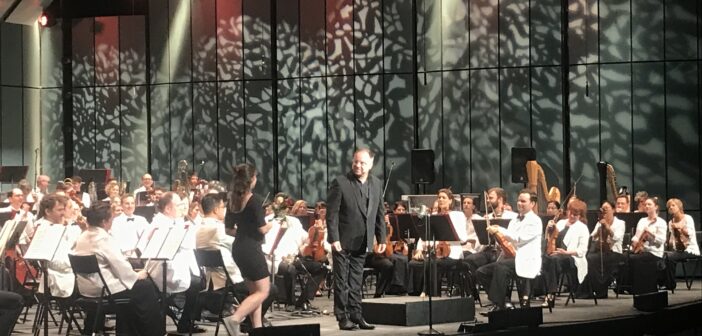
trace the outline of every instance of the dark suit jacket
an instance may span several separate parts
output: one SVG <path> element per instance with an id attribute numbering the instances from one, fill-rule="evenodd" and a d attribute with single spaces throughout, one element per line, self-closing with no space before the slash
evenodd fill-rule
<path id="1" fill-rule="evenodd" d="M 354 251 L 367 250 L 372 251 L 373 245 L 373 236 L 375 235 L 378 242 L 385 242 L 386 228 L 384 221 L 384 207 L 382 197 L 382 182 L 370 174 L 367 181 L 369 185 L 369 204 L 367 208 L 362 203 L 362 196 L 356 184 L 356 177 L 350 172 L 343 176 L 339 176 L 332 181 L 327 198 L 327 217 L 328 239 L 330 243 L 340 241 L 343 250 Z M 366 248 L 362 246 L 364 238 L 367 237 Z"/>

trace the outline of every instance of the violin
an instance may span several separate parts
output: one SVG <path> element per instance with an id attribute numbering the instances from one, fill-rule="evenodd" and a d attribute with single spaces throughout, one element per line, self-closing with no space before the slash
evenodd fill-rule
<path id="1" fill-rule="evenodd" d="M 639 238 L 636 242 L 632 243 L 631 247 L 631 251 L 635 254 L 638 254 L 644 252 L 644 245 L 647 240 L 651 239 L 652 235 L 647 229 L 644 229 Z M 649 224 L 650 225 L 655 223 L 655 220 Z"/>
<path id="2" fill-rule="evenodd" d="M 688 246 L 690 241 L 690 237 L 689 233 L 685 229 L 685 224 L 683 221 L 677 223 L 682 225 L 679 228 L 671 219 L 670 225 L 671 231 L 669 243 L 670 248 L 676 251 L 685 251 Z"/>
<path id="3" fill-rule="evenodd" d="M 438 241 L 435 248 L 435 254 L 437 258 L 441 259 L 446 258 L 449 256 L 450 252 L 450 246 L 448 242 L 444 241 Z"/>
<path id="4" fill-rule="evenodd" d="M 324 250 L 323 241 L 325 233 L 326 228 L 321 225 L 321 220 L 309 228 L 308 233 L 308 237 L 309 243 L 305 247 L 302 252 L 302 257 L 309 257 L 318 262 L 323 262 L 326 257 L 326 251 Z"/>
<path id="5" fill-rule="evenodd" d="M 392 226 L 389 221 L 387 215 L 385 216 L 386 222 L 386 238 L 385 242 L 386 246 L 385 250 L 381 253 L 378 250 L 378 243 L 374 244 L 373 252 L 377 255 L 382 255 L 389 258 L 392 254 L 393 254 L 394 250 L 392 247 L 392 243 L 391 238 L 393 233 L 393 229 Z"/>

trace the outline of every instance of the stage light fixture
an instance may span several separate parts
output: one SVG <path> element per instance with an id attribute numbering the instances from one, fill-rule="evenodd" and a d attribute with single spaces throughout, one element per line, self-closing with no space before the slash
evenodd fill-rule
<path id="1" fill-rule="evenodd" d="M 38 22 L 41 27 L 48 27 L 52 26 L 56 24 L 56 19 L 45 12 L 42 12 L 38 19 Z"/>

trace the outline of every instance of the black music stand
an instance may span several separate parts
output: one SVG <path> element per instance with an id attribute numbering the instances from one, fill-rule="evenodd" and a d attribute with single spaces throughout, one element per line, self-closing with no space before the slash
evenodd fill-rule
<path id="1" fill-rule="evenodd" d="M 26 177 L 28 170 L 28 166 L 0 166 L 0 183 L 9 183 L 14 185 L 14 183 L 23 179 Z"/>
<path id="2" fill-rule="evenodd" d="M 392 227 L 393 231 L 393 232 L 390 238 L 391 241 L 400 241 L 401 239 L 401 235 L 399 232 L 399 227 L 398 220 L 396 215 L 392 213 L 388 213 L 390 214 L 387 214 L 390 226 Z"/>
<path id="3" fill-rule="evenodd" d="M 90 182 L 95 182 L 96 192 L 99 201 L 100 200 L 107 196 L 104 191 L 104 187 L 107 182 L 110 178 L 111 174 L 111 169 L 81 169 L 77 175 L 81 177 L 84 183 L 81 187 L 81 191 L 87 192 L 87 187 Z"/>
<path id="4" fill-rule="evenodd" d="M 432 239 L 434 241 L 461 241 L 458 237 L 452 222 L 449 215 L 435 215 L 429 217 Z"/>
<path id="5" fill-rule="evenodd" d="M 156 210 L 155 206 L 137 206 L 139 207 L 135 207 L 134 214 L 137 215 L 144 217 L 147 221 L 147 222 L 151 223 L 155 214 Z"/>
<path id="6" fill-rule="evenodd" d="M 0 228 L 4 226 L 7 221 L 10 220 L 11 214 L 9 211 L 7 212 L 0 213 Z"/>
<path id="7" fill-rule="evenodd" d="M 489 245 L 489 236 L 486 229 L 487 227 L 487 221 L 483 219 L 477 220 L 479 219 L 473 219 L 472 221 L 478 240 L 478 242 L 482 245 Z"/>
<path id="8" fill-rule="evenodd" d="M 407 239 L 411 238 L 415 240 L 421 238 L 425 240 L 427 239 L 423 235 L 423 230 L 418 230 L 417 223 L 419 218 L 415 215 L 409 214 L 399 214 L 395 216 L 397 221 L 397 227 L 398 231 L 403 233 L 403 238 Z M 422 225 L 422 229 L 424 228 Z"/>
<path id="9" fill-rule="evenodd" d="M 151 200 L 147 191 L 142 191 L 137 193 L 136 192 L 135 198 L 136 204 L 140 205 L 138 206 L 143 206 L 146 204 L 150 203 Z"/>
<path id="10" fill-rule="evenodd" d="M 635 230 L 638 223 L 641 218 L 647 217 L 647 214 L 644 212 L 632 212 L 628 213 L 615 213 L 614 216 L 619 219 L 625 222 L 625 233 L 631 233 L 632 235 Z"/>

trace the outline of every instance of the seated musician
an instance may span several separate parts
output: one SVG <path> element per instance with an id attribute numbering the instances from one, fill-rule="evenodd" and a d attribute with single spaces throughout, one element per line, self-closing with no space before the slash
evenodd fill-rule
<path id="1" fill-rule="evenodd" d="M 546 216 L 556 216 L 560 207 L 560 203 L 558 201 L 554 200 L 549 200 L 551 201 L 548 201 L 546 209 Z"/>
<path id="2" fill-rule="evenodd" d="M 122 254 L 116 240 L 108 234 L 111 216 L 109 205 L 97 204 L 88 210 L 87 216 L 88 228 L 79 236 L 72 251 L 76 255 L 95 255 L 103 277 L 113 298 L 129 298 L 130 302 L 128 308 L 117 311 L 117 321 L 116 332 L 120 334 L 141 335 L 165 335 L 165 319 L 162 314 L 156 293 L 153 286 L 147 279 L 146 271 L 135 272 L 130 264 Z M 77 276 L 77 286 L 81 295 L 88 297 L 99 297 L 102 293 L 102 281 L 97 277 L 89 277 Z M 85 321 L 84 334 L 90 334 L 101 330 L 92 330 L 95 319 L 104 320 L 104 316 L 96 316 L 94 311 L 88 311 Z M 101 322 L 97 322 L 98 327 L 105 324 Z"/>
<path id="3" fill-rule="evenodd" d="M 107 197 L 101 200 L 104 202 L 111 202 L 115 199 L 119 199 L 120 195 L 120 188 L 119 184 L 116 180 L 112 180 L 106 184 L 104 190 L 107 196 Z"/>
<path id="4" fill-rule="evenodd" d="M 578 285 L 584 280 L 588 270 L 588 262 L 586 257 L 590 235 L 587 225 L 583 223 L 587 209 L 585 202 L 574 197 L 567 204 L 567 217 L 555 223 L 552 219 L 547 225 L 546 232 L 548 238 L 546 254 L 543 256 L 542 271 L 547 294 L 544 306 L 554 306 L 555 294 L 558 290 L 558 281 L 560 274 L 576 270 L 577 278 L 569 277 L 570 281 L 569 286 L 574 293 Z"/>
<path id="5" fill-rule="evenodd" d="M 614 278 L 614 274 L 617 272 L 619 263 L 625 260 L 623 253 L 622 243 L 625 230 L 625 222 L 613 216 L 615 206 L 609 201 L 605 200 L 601 205 L 600 210 L 600 219 L 590 235 L 591 239 L 590 247 L 590 251 L 587 256 L 588 268 L 588 272 L 585 279 L 578 288 L 577 298 L 592 298 L 593 294 L 597 298 L 607 298 L 608 287 Z"/>
<path id="6" fill-rule="evenodd" d="M 487 211 L 492 211 L 486 215 L 486 219 L 495 219 L 499 218 L 510 219 L 516 218 L 518 214 L 509 210 L 505 210 L 504 206 L 507 200 L 506 192 L 502 188 L 496 187 L 488 189 L 486 203 Z M 499 253 L 496 249 L 491 246 L 477 245 L 474 248 L 474 252 L 469 255 L 464 255 L 463 263 L 470 273 L 473 277 L 473 281 L 475 284 L 477 280 L 475 276 L 477 269 L 485 265 L 495 262 Z"/>
<path id="7" fill-rule="evenodd" d="M 619 194 L 621 195 L 618 195 L 615 201 L 616 205 L 615 212 L 618 213 L 629 213 L 631 210 L 629 198 L 629 195 L 623 194 Z"/>
<path id="8" fill-rule="evenodd" d="M 135 215 L 135 197 L 131 194 L 126 194 L 121 197 L 121 205 L 122 213 L 113 219 L 110 234 L 115 238 L 123 252 L 130 254 L 132 250 L 136 247 L 138 241 L 144 231 L 149 225 L 148 221 L 143 216 Z"/>
<path id="9" fill-rule="evenodd" d="M 200 273 L 193 251 L 195 247 L 195 230 L 189 230 L 173 259 L 167 262 L 166 292 L 171 294 L 180 293 L 185 293 L 185 303 L 177 327 L 179 334 L 191 331 L 201 333 L 203 329 L 191 325 L 191 318 L 195 319 L 197 313 L 196 306 L 197 294 L 201 290 Z M 183 219 L 184 212 L 183 203 L 178 195 L 174 192 L 167 192 L 160 199 L 158 205 L 159 214 L 154 215 L 150 228 L 144 234 L 151 236 L 156 229 L 166 229 L 177 226 L 187 226 Z M 152 261 L 144 266 L 159 289 L 163 291 L 163 270 L 162 261 Z"/>
<path id="10" fill-rule="evenodd" d="M 318 236 L 314 238 L 311 228 L 306 233 L 303 243 L 299 248 L 302 257 L 294 262 L 298 273 L 308 274 L 309 276 L 305 284 L 300 296 L 295 304 L 296 308 L 306 311 L 311 309 L 316 311 L 316 308 L 311 306 L 311 302 L 315 297 L 319 289 L 323 286 L 329 271 L 328 260 L 331 260 L 331 244 L 327 241 L 326 210 L 326 202 L 318 202 L 315 207 L 316 208 L 314 227 Z M 313 251 L 315 246 L 321 247 L 324 251 L 320 252 Z"/>
<path id="11" fill-rule="evenodd" d="M 632 239 L 632 254 L 629 255 L 629 266 L 631 274 L 632 288 L 632 294 L 643 294 L 657 291 L 657 269 L 658 262 L 662 260 L 666 238 L 666 231 L 667 227 L 665 221 L 658 216 L 659 205 L 657 197 L 649 197 L 644 201 L 647 217 L 640 219 L 636 227 L 635 235 Z"/>
<path id="12" fill-rule="evenodd" d="M 216 249 L 220 250 L 226 270 L 234 284 L 234 293 L 240 303 L 249 293 L 239 270 L 232 257 L 231 248 L 235 237 L 226 234 L 225 231 L 224 219 L 226 206 L 221 198 L 216 194 L 206 194 L 200 201 L 201 206 L 203 213 L 203 217 L 201 225 L 197 226 L 196 235 L 196 249 Z M 206 286 L 212 285 L 212 289 L 216 291 L 224 287 L 226 283 L 226 276 L 220 269 L 207 271 L 205 280 Z M 272 286 L 269 296 L 262 304 L 262 314 L 265 314 L 275 298 L 275 286 Z M 217 314 L 219 311 L 218 301 L 214 302 L 205 301 L 203 304 L 210 312 Z M 241 326 L 242 332 L 246 332 L 245 329 L 250 327 L 250 319 L 248 316 Z M 270 325 L 262 316 L 264 326 Z M 229 311 L 234 309 L 230 306 Z"/>
<path id="13" fill-rule="evenodd" d="M 420 294 L 426 294 L 426 275 L 423 271 L 424 265 L 424 253 L 430 248 L 435 248 L 436 252 L 436 261 L 430 263 L 432 269 L 428 272 L 432 277 L 432 295 L 438 295 L 438 279 L 436 276 L 450 271 L 457 270 L 463 256 L 463 252 L 461 243 L 467 240 L 465 217 L 463 213 L 458 211 L 452 211 L 453 205 L 453 194 L 451 190 L 447 188 L 442 188 L 437 192 L 436 209 L 431 215 L 448 215 L 450 218 L 459 240 L 448 242 L 418 240 L 417 245 L 410 262 L 410 280 L 408 288 L 408 293 L 412 295 Z"/>
<path id="14" fill-rule="evenodd" d="M 645 203 L 646 201 L 649 197 L 648 193 L 645 191 L 640 191 L 635 194 L 634 200 L 636 205 L 636 210 L 633 212 L 647 212 L 646 209 Z"/>
<path id="15" fill-rule="evenodd" d="M 676 198 L 672 198 L 667 201 L 668 214 L 672 217 L 668 224 L 668 250 L 666 253 L 668 260 L 675 262 L 696 256 L 700 256 L 700 250 L 697 240 L 694 221 L 690 215 L 684 213 L 684 209 L 682 201 Z"/>
<path id="16" fill-rule="evenodd" d="M 31 221 L 35 218 L 33 214 L 22 207 L 25 202 L 25 197 L 21 189 L 17 188 L 13 188 L 7 193 L 8 203 L 7 207 L 0 208 L 0 213 L 11 213 L 9 220 L 16 219 L 22 221 Z M 0 223 L 1 227 L 4 223 Z"/>
<path id="17" fill-rule="evenodd" d="M 146 173 L 141 178 L 141 185 L 140 187 L 135 189 L 133 192 L 134 197 L 137 197 L 137 194 L 141 192 L 148 192 L 152 190 L 153 190 L 154 186 L 153 178 L 150 174 Z"/>
<path id="18" fill-rule="evenodd" d="M 83 184 L 82 178 L 79 176 L 73 176 L 71 179 L 75 198 L 81 201 L 82 207 L 87 208 L 91 207 L 91 202 L 90 195 L 86 192 L 82 192 L 81 187 Z"/>
<path id="19" fill-rule="evenodd" d="M 279 286 L 281 290 L 281 297 L 279 297 L 279 302 L 284 296 L 286 308 L 291 311 L 294 305 L 298 309 L 302 309 L 304 302 L 303 295 L 300 296 L 300 302 L 295 301 L 294 296 L 294 290 L 298 271 L 296 264 L 298 255 L 307 235 L 298 219 L 287 215 L 287 205 L 284 201 L 283 203 L 275 203 L 271 205 L 273 212 L 273 216 L 267 216 L 266 220 L 272 224 L 271 228 L 265 235 L 265 242 L 262 246 L 262 250 L 267 253 L 267 262 L 271 274 L 276 274 L 283 277 L 283 284 Z"/>
<path id="20" fill-rule="evenodd" d="M 519 192 L 517 203 L 519 216 L 511 220 L 507 229 L 499 226 L 487 226 L 488 233 L 494 235 L 499 232 L 511 243 L 516 250 L 515 258 L 507 257 L 500 257 L 498 261 L 481 267 L 477 271 L 477 280 L 487 289 L 488 299 L 494 303 L 492 310 L 504 310 L 509 280 L 517 276 L 519 280 L 534 279 L 541 269 L 541 249 L 542 223 L 540 218 L 533 211 L 537 201 L 536 195 L 525 189 Z M 529 306 L 529 302 L 531 287 L 528 281 L 518 281 L 517 286 L 521 306 Z"/>
<path id="21" fill-rule="evenodd" d="M 306 201 L 302 200 L 296 200 L 289 212 L 291 216 L 307 215 L 308 211 L 307 209 L 307 205 Z"/>
<path id="22" fill-rule="evenodd" d="M 408 253 L 408 248 L 404 241 L 400 241 L 396 242 L 390 241 L 390 244 L 386 244 L 386 250 L 382 253 L 369 253 L 366 258 L 365 266 L 374 268 L 378 275 L 375 289 L 374 298 L 379 298 L 389 292 L 401 294 L 406 292 L 409 268 Z M 406 212 L 406 207 L 402 201 L 396 202 L 393 210 L 394 214 L 400 214 Z M 386 238 L 390 240 L 392 230 L 389 215 L 385 214 L 386 228 Z M 376 241 L 374 246 L 378 246 Z"/>
<path id="23" fill-rule="evenodd" d="M 196 226 L 200 225 L 202 221 L 201 211 L 201 206 L 199 202 L 191 202 L 188 207 L 188 209 L 187 214 L 185 218 L 186 221 L 191 223 Z"/>

